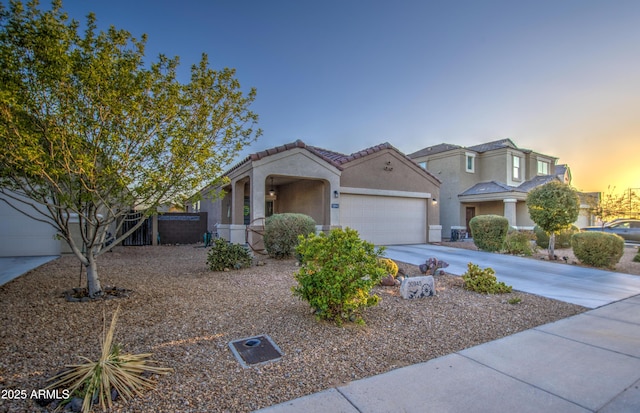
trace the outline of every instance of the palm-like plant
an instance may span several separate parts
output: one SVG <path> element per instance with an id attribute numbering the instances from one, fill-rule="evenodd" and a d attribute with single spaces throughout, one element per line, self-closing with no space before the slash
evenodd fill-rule
<path id="1" fill-rule="evenodd" d="M 156 383 L 150 378 L 142 374 L 168 374 L 172 369 L 148 364 L 153 361 L 147 359 L 152 355 L 150 353 L 140 354 L 120 354 L 120 345 L 113 343 L 116 322 L 120 308 L 118 307 L 112 317 L 110 328 L 106 331 L 106 323 L 102 339 L 102 352 L 98 361 L 92 361 L 85 357 L 80 356 L 86 363 L 66 366 L 67 370 L 49 379 L 49 381 L 54 381 L 47 389 L 64 388 L 69 389 L 70 394 L 79 393 L 84 395 L 82 411 L 88 413 L 96 398 L 102 409 L 112 406 L 111 392 L 114 388 L 127 403 L 134 395 L 141 395 L 143 390 L 150 390 L 154 388 Z"/>

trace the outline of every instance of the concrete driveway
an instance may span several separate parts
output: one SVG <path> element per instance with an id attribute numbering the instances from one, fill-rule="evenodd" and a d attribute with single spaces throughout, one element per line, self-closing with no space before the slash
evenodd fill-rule
<path id="1" fill-rule="evenodd" d="M 7 283 L 17 277 L 48 262 L 58 258 L 60 256 L 37 256 L 33 257 L 0 257 L 0 286 Z"/>
<path id="2" fill-rule="evenodd" d="M 450 264 L 446 271 L 451 274 L 460 275 L 467 271 L 467 264 L 471 262 L 483 268 L 490 267 L 495 270 L 497 278 L 517 290 L 583 306 L 589 308 L 596 308 L 636 295 L 640 294 L 640 276 L 582 267 L 569 264 L 551 262 L 507 255 L 425 244 L 417 245 L 398 245 L 386 246 L 386 257 L 415 265 L 423 264 L 428 258 L 434 257 Z"/>

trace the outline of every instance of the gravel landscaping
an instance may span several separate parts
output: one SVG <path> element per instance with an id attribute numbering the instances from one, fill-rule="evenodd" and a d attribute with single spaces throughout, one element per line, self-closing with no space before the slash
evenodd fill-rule
<path id="1" fill-rule="evenodd" d="M 294 260 L 277 261 L 263 258 L 265 265 L 237 271 L 211 272 L 206 267 L 206 248 L 188 246 L 120 247 L 98 259 L 102 286 L 114 286 L 131 291 L 128 297 L 84 303 L 65 301 L 64 292 L 79 285 L 80 265 L 74 257 L 65 256 L 26 274 L 0 288 L 0 347 L 3 351 L 0 361 L 0 388 L 30 391 L 46 387 L 45 380 L 61 370 L 65 365 L 79 362 L 77 355 L 97 359 L 104 311 L 108 319 L 117 306 L 122 306 L 115 339 L 129 353 L 153 353 L 153 359 L 176 371 L 158 378 L 158 388 L 126 404 L 116 400 L 113 412 L 157 411 L 162 412 L 244 412 L 268 406 L 404 366 L 421 362 L 585 311 L 582 307 L 519 292 L 491 297 L 463 290 L 461 277 L 436 275 L 437 296 L 418 300 L 402 300 L 398 287 L 377 287 L 375 292 L 382 298 L 381 304 L 365 311 L 366 326 L 350 325 L 341 328 L 329 323 L 316 321 L 307 304 L 292 296 L 293 274 L 297 268 Z M 268 334 L 284 353 L 283 359 L 272 363 L 244 369 L 234 357 L 228 346 L 230 341 L 263 334 Z M 0 411 L 15 412 L 43 411 L 31 400 L 0 400 Z M 405 272 L 418 276 L 417 267 L 398 263 Z M 514 296 L 522 299 L 519 304 L 508 304 Z M 640 273 L 640 263 L 631 269 Z"/>

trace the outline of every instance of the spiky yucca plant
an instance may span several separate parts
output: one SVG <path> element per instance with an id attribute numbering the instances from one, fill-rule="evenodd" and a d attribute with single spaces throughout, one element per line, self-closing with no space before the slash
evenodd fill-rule
<path id="1" fill-rule="evenodd" d="M 102 409 L 112 406 L 111 392 L 114 388 L 126 403 L 135 395 L 141 395 L 143 390 L 150 390 L 155 388 L 155 381 L 142 375 L 143 373 L 158 374 L 167 374 L 174 369 L 150 365 L 152 361 L 147 359 L 152 355 L 150 353 L 131 355 L 133 354 L 120 354 L 120 345 L 113 344 L 115 327 L 120 307 L 118 307 L 112 317 L 110 328 L 106 330 L 106 317 L 102 316 L 104 324 L 102 342 L 102 351 L 99 360 L 93 361 L 85 357 L 79 356 L 87 363 L 67 366 L 67 370 L 49 379 L 49 381 L 57 380 L 47 389 L 65 388 L 69 389 L 70 394 L 79 393 L 84 395 L 82 409 L 85 413 L 89 412 L 96 397 Z"/>

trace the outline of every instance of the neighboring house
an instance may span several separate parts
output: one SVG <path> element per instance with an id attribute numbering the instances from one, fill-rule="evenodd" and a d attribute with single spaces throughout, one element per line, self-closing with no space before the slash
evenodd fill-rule
<path id="1" fill-rule="evenodd" d="M 326 231 L 338 227 L 348 227 L 358 230 L 362 238 L 378 245 L 439 242 L 441 233 L 437 200 L 440 195 L 440 180 L 419 166 L 391 145 L 386 143 L 349 155 L 342 154 L 308 145 L 299 140 L 292 143 L 252 154 L 226 172 L 228 183 L 215 187 L 207 187 L 200 191 L 201 199 L 187 203 L 188 212 L 208 212 L 208 228 L 223 238 L 235 243 L 249 242 L 253 246 L 259 245 L 265 218 L 273 214 L 291 212 L 307 214 L 315 220 L 319 231 Z"/>
<path id="2" fill-rule="evenodd" d="M 557 158 L 527 149 L 518 148 L 509 138 L 468 147 L 448 144 L 440 144 L 422 149 L 407 156 L 439 178 L 442 182 L 439 201 L 441 214 L 440 221 L 443 231 L 443 238 L 449 238 L 459 231 L 469 233 L 469 222 L 474 216 L 492 214 L 505 216 L 509 221 L 510 226 L 521 229 L 531 229 L 536 225 L 529 216 L 526 200 L 528 192 L 537 187 L 553 180 L 558 180 L 567 184 L 571 184 L 571 174 L 568 165 L 556 165 Z M 589 219 L 586 205 L 581 205 L 581 216 L 575 225 L 580 226 Z"/>

